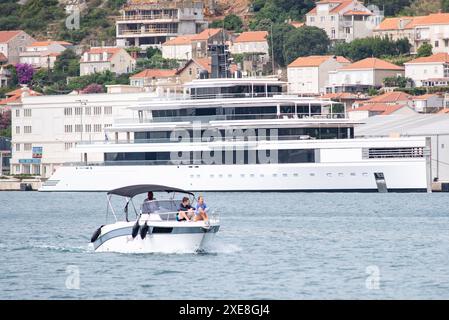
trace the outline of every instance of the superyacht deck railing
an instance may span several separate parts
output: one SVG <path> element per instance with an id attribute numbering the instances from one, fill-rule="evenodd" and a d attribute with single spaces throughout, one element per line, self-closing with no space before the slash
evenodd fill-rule
<path id="1" fill-rule="evenodd" d="M 336 136 L 332 134 L 318 134 L 319 137 L 312 137 L 306 134 L 302 135 L 284 135 L 280 136 L 276 135 L 270 135 L 270 131 L 267 131 L 267 136 L 260 135 L 258 136 L 236 136 L 232 135 L 223 137 L 215 140 L 213 137 L 203 137 L 201 138 L 191 137 L 185 140 L 166 138 L 138 139 L 132 139 L 128 140 L 124 139 L 102 140 L 93 140 L 78 142 L 78 145 L 104 145 L 127 144 L 145 144 L 149 143 L 151 144 L 182 143 L 202 143 L 225 142 L 246 142 L 251 143 L 265 141 L 291 141 L 325 139 L 348 139 L 347 135 L 342 134 L 343 130 L 346 131 L 346 128 L 342 128 L 340 134 Z"/>
<path id="2" fill-rule="evenodd" d="M 204 123 L 214 121 L 241 120 L 254 120 L 285 119 L 283 120 L 292 119 L 307 119 L 311 120 L 338 119 L 346 119 L 346 114 L 344 113 L 321 114 L 305 113 L 300 113 L 296 114 L 292 113 L 284 113 L 280 114 L 240 114 L 197 116 L 180 116 L 158 117 L 153 117 L 152 119 L 144 118 L 140 119 L 136 118 L 124 118 L 115 120 L 115 124 L 121 125 L 122 124 L 151 123 L 178 122 L 199 122 Z"/>

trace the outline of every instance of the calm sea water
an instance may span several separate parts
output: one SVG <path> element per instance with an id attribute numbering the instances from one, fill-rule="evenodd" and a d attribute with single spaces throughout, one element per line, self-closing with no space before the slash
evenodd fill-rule
<path id="1" fill-rule="evenodd" d="M 205 193 L 209 206 L 218 208 L 221 214 L 222 226 L 215 244 L 208 254 L 144 255 L 130 254 L 94 253 L 88 244 L 91 234 L 105 219 L 105 195 L 101 193 L 49 193 L 1 192 L 0 200 L 0 299 L 101 299 L 105 298 L 132 299 L 276 299 L 354 298 L 359 299 L 401 298 L 449 299 L 449 194 L 365 194 L 251 193 Z M 74 280 L 79 271 L 79 290 Z"/>

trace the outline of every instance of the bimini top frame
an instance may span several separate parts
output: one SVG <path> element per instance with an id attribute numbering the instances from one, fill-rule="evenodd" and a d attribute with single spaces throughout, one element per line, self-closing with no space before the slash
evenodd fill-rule
<path id="1" fill-rule="evenodd" d="M 147 184 L 149 185 L 136 185 L 124 187 L 117 189 L 109 191 L 107 195 L 116 195 L 131 198 L 135 197 L 137 195 L 149 192 L 165 192 L 170 193 L 172 192 L 188 194 L 194 196 L 194 194 L 190 192 L 177 188 L 159 185 L 153 185 Z"/>
<path id="2" fill-rule="evenodd" d="M 126 204 L 124 210 L 126 217 L 126 221 L 129 221 L 128 216 L 128 209 L 129 203 L 131 203 L 137 218 L 139 214 L 136 209 L 132 200 L 137 195 L 146 193 L 151 192 L 162 192 L 173 193 L 173 198 L 176 192 L 177 193 L 187 194 L 191 196 L 195 199 L 195 195 L 191 192 L 186 191 L 182 189 L 160 185 L 142 184 L 144 185 L 134 185 L 120 188 L 112 190 L 107 193 L 108 203 L 106 214 L 106 221 L 108 220 L 107 218 L 110 208 L 111 210 L 116 222 L 118 220 L 117 216 L 111 203 L 111 197 L 114 195 L 121 196 L 126 198 Z"/>

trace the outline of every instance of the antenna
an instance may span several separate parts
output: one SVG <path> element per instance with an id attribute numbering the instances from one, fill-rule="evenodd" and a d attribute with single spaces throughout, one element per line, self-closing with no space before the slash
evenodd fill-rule
<path id="1" fill-rule="evenodd" d="M 271 52 L 272 68 L 272 74 L 274 77 L 275 73 L 275 69 L 274 54 L 274 46 L 273 29 L 273 21 L 271 24 Z"/>

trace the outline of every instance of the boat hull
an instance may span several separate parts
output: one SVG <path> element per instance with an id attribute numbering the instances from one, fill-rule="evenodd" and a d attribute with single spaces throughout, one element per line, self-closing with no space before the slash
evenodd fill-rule
<path id="1" fill-rule="evenodd" d="M 378 189 L 374 173 L 383 173 L 388 191 L 426 191 L 428 187 L 428 179 L 426 169 L 426 163 L 424 159 L 415 160 L 392 160 L 339 164 L 335 163 L 317 164 L 220 165 L 210 166 L 205 165 L 193 166 L 98 166 L 60 167 L 55 173 L 42 187 L 39 191 L 106 191 L 126 185 L 146 184 L 149 176 L 154 184 L 168 184 L 178 188 L 195 191 L 335 191 L 367 191 L 376 192 Z"/>
<path id="2" fill-rule="evenodd" d="M 205 251 L 213 240 L 219 229 L 219 225 L 212 225 L 208 227 L 195 224 L 195 226 L 167 227 L 150 226 L 149 231 L 143 239 L 139 233 L 134 239 L 132 235 L 132 225 L 112 227 L 104 231 L 93 244 L 95 252 L 137 253 L 195 253 L 201 251 Z"/>

